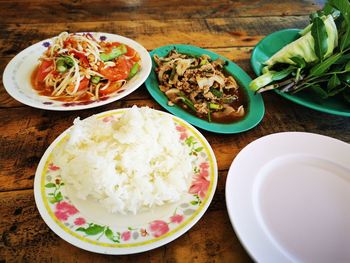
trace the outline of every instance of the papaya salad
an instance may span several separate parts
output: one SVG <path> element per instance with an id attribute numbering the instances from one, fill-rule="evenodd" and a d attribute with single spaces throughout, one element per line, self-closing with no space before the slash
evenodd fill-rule
<path id="1" fill-rule="evenodd" d="M 47 96 L 54 100 L 69 102 L 79 102 L 94 101 L 106 98 L 120 90 L 124 85 L 140 71 L 140 56 L 135 50 L 124 44 L 116 42 L 108 42 L 102 37 L 98 40 L 90 33 L 77 34 L 62 32 L 53 42 L 39 59 L 40 63 L 34 71 L 32 77 L 32 83 L 35 89 L 40 95 Z"/>

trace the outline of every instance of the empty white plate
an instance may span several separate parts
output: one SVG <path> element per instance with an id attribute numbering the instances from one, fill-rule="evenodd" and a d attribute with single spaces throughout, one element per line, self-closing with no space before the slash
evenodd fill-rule
<path id="1" fill-rule="evenodd" d="M 247 146 L 237 155 L 230 168 L 226 184 L 226 200 L 229 216 L 235 230 L 241 241 L 254 260 L 262 262 L 350 262 L 350 144 L 328 137 L 316 134 L 296 132 L 287 132 L 274 134 L 260 138 Z"/>

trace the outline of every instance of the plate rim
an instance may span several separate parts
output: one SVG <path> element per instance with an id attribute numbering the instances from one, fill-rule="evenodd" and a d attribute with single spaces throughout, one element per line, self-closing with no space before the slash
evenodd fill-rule
<path id="1" fill-rule="evenodd" d="M 111 33 L 99 32 L 92 32 L 77 32 L 74 34 L 92 33 L 90 34 L 101 36 L 109 36 L 115 38 L 120 39 L 121 42 L 128 42 L 132 43 L 132 45 L 137 47 L 139 52 L 141 51 L 145 58 L 144 62 L 145 70 L 141 77 L 139 74 L 139 79 L 137 79 L 135 85 L 134 85 L 124 92 L 120 94 L 121 96 L 116 95 L 104 100 L 96 101 L 89 104 L 83 105 L 57 106 L 51 106 L 50 104 L 46 104 L 38 102 L 37 104 L 19 97 L 12 87 L 12 83 L 11 79 L 12 75 L 12 71 L 17 64 L 19 60 L 25 56 L 29 51 L 33 50 L 37 50 L 42 45 L 46 42 L 49 42 L 53 40 L 58 37 L 58 35 L 42 40 L 31 45 L 25 48 L 18 53 L 10 60 L 6 66 L 2 75 L 3 81 L 3 85 L 7 93 L 15 100 L 25 105 L 38 109 L 48 110 L 55 111 L 71 111 L 89 109 L 99 107 L 119 100 L 125 97 L 136 90 L 141 87 L 150 74 L 152 67 L 152 62 L 149 53 L 145 47 L 138 42 L 130 38 L 116 34 Z M 36 97 L 40 98 L 40 95 L 33 93 Z M 50 101 L 56 101 L 48 99 Z"/>
<path id="2" fill-rule="evenodd" d="M 250 90 L 248 86 L 251 79 L 249 75 L 244 70 L 231 60 L 210 50 L 191 45 L 183 44 L 169 44 L 171 45 L 166 45 L 153 49 L 150 53 L 152 64 L 152 69 L 145 83 L 146 88 L 156 102 L 162 106 L 166 110 L 172 114 L 185 120 L 189 123 L 199 128 L 212 132 L 224 134 L 234 134 L 247 131 L 257 126 L 263 119 L 265 112 L 264 100 L 260 94 L 255 94 Z M 201 53 L 220 58 L 227 62 L 232 70 L 229 70 L 229 74 L 234 75 L 233 71 L 234 71 L 243 76 L 239 79 L 235 78 L 243 88 L 249 100 L 249 103 L 254 102 L 249 107 L 248 115 L 246 116 L 240 121 L 227 124 L 217 123 L 214 122 L 210 123 L 195 116 L 187 112 L 176 105 L 170 107 L 167 103 L 167 100 L 164 94 L 159 94 L 159 85 L 155 86 L 153 84 L 154 80 L 158 83 L 154 70 L 155 66 L 153 55 L 166 49 L 171 49 L 175 47 L 177 50 L 189 49 L 197 53 Z"/>
<path id="3" fill-rule="evenodd" d="M 173 241 L 191 229 L 203 216 L 209 207 L 215 194 L 218 180 L 218 170 L 217 161 L 214 152 L 209 143 L 201 133 L 197 129 L 180 118 L 172 115 L 169 113 L 153 109 L 151 109 L 161 115 L 170 117 L 172 120 L 185 125 L 187 129 L 197 136 L 197 139 L 201 140 L 201 143 L 206 146 L 208 157 L 212 163 L 212 168 L 211 183 L 202 206 L 197 208 L 197 210 L 194 216 L 189 216 L 185 222 L 166 234 L 157 238 L 153 237 L 149 243 L 138 245 L 130 245 L 126 244 L 123 246 L 103 246 L 89 242 L 84 241 L 72 235 L 63 229 L 49 213 L 53 211 L 48 211 L 42 194 L 43 169 L 47 166 L 47 162 L 52 152 L 59 143 L 62 142 L 72 127 L 72 125 L 64 131 L 52 142 L 43 155 L 37 167 L 34 180 L 34 192 L 35 202 L 41 217 L 50 229 L 61 238 L 67 242 L 81 249 L 96 253 L 115 255 L 122 255 L 139 253 L 160 247 Z M 85 119 L 95 116 L 115 115 L 119 112 L 124 112 L 132 108 L 122 108 L 118 109 L 110 110 L 89 116 Z M 138 242 L 135 244 L 142 243 L 143 242 Z"/>
<path id="4" fill-rule="evenodd" d="M 345 149 L 345 151 L 350 152 L 350 144 L 347 143 L 335 138 L 315 133 L 305 132 L 299 132 L 293 131 L 291 132 L 282 132 L 270 134 L 259 138 L 246 145 L 237 155 L 231 163 L 228 173 L 225 186 L 225 199 L 228 213 L 232 227 L 238 238 L 246 251 L 254 261 L 258 262 L 266 260 L 270 262 L 293 262 L 292 258 L 289 258 L 275 247 L 275 240 L 271 241 L 263 229 L 263 227 L 257 224 L 254 227 L 259 229 L 264 234 L 258 233 L 260 239 L 262 236 L 266 242 L 259 242 L 265 246 L 264 252 L 268 256 L 263 259 L 261 257 L 254 249 L 249 246 L 253 239 L 258 238 L 255 231 L 255 237 L 249 237 L 249 233 L 240 226 L 237 218 L 242 216 L 242 211 L 239 216 L 235 207 L 236 202 L 234 195 L 237 195 L 233 189 L 234 187 L 238 188 L 236 178 L 242 175 L 234 175 L 234 171 L 239 164 L 245 158 L 247 158 L 247 154 L 252 151 L 253 147 L 262 147 L 258 145 L 269 141 L 271 146 L 271 140 L 279 140 L 279 138 L 284 137 L 288 140 L 288 137 L 305 137 L 306 139 L 317 140 L 323 140 L 333 146 L 333 147 Z M 249 209 L 253 208 L 253 204 L 254 192 L 251 191 L 249 195 L 251 199 L 251 203 Z M 258 179 L 257 174 L 253 174 L 252 182 Z M 269 251 L 274 254 L 270 259 L 269 255 Z M 308 145 L 310 151 L 318 151 L 313 149 Z M 254 224 L 258 222 L 257 218 L 254 219 Z M 251 189 L 247 189 L 249 190 L 253 189 L 253 185 L 250 185 Z M 290 145 L 291 141 L 286 140 Z M 274 258 L 277 254 L 279 258 Z M 280 147 L 277 151 L 281 151 Z M 249 201 L 244 200 L 245 203 Z M 246 173 L 245 176 L 249 176 Z M 339 161 L 334 163 L 339 163 Z"/>
<path id="5" fill-rule="evenodd" d="M 306 99 L 295 95 L 294 96 L 287 93 L 284 93 L 278 90 L 274 90 L 274 92 L 286 99 L 304 107 L 306 107 L 318 111 L 330 114 L 341 116 L 350 117 L 350 110 L 346 112 L 322 106 Z M 252 52 L 250 60 L 250 64 L 257 77 L 261 75 L 258 65 L 257 65 L 259 61 L 255 58 L 258 51 L 263 43 L 268 42 L 270 38 L 276 35 L 282 34 L 290 32 L 295 33 L 299 33 L 302 29 L 294 28 L 288 28 L 276 31 L 266 36 L 258 42 L 258 43 L 254 48 Z"/>

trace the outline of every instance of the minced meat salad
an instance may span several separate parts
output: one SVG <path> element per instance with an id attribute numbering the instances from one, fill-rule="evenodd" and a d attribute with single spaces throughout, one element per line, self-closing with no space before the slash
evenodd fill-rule
<path id="1" fill-rule="evenodd" d="M 199 117 L 210 121 L 228 123 L 244 117 L 245 112 L 243 100 L 243 95 L 238 85 L 232 76 L 223 74 L 225 63 L 221 58 L 212 61 L 210 57 L 202 54 L 199 58 L 188 55 L 178 53 L 174 48 L 167 56 L 163 57 L 154 56 L 155 63 L 157 64 L 156 71 L 158 78 L 160 90 L 169 98 L 168 104 L 172 106 L 176 104 Z"/>

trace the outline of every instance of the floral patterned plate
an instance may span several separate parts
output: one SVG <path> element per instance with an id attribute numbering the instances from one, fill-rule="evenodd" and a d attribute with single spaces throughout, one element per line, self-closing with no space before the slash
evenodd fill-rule
<path id="1" fill-rule="evenodd" d="M 147 78 L 151 70 L 152 63 L 150 56 L 145 48 L 135 41 L 125 37 L 113 34 L 103 33 L 91 33 L 96 39 L 119 42 L 128 45 L 137 51 L 141 59 L 141 70 L 120 90 L 115 94 L 97 101 L 74 103 L 70 102 L 70 103 L 52 100 L 48 97 L 38 95 L 36 91 L 32 88 L 31 79 L 31 75 L 35 67 L 38 63 L 38 59 L 52 42 L 54 38 L 44 40 L 29 47 L 22 51 L 12 59 L 6 67 L 3 74 L 3 81 L 5 89 L 13 98 L 22 103 L 32 107 L 49 110 L 65 111 L 86 109 L 101 106 L 118 100 L 126 96 L 140 87 Z"/>
<path id="2" fill-rule="evenodd" d="M 217 182 L 217 165 L 214 153 L 205 138 L 192 126 L 179 118 L 160 111 L 156 111 L 159 116 L 164 115 L 172 119 L 175 123 L 179 138 L 183 144 L 188 150 L 188 154 L 194 156 L 193 167 L 193 174 L 188 192 L 177 203 L 169 204 L 135 215 L 110 214 L 102 207 L 92 201 L 79 200 L 60 177 L 60 167 L 56 165 L 55 154 L 60 148 L 64 146 L 69 136 L 70 129 L 66 130 L 52 143 L 43 156 L 38 166 L 35 177 L 34 186 L 35 201 L 39 211 L 46 224 L 58 235 L 69 243 L 86 250 L 99 253 L 110 254 L 129 254 L 141 252 L 156 248 L 170 242 L 183 234 L 188 230 L 203 216 L 213 197 Z M 120 109 L 101 113 L 96 116 L 103 122 L 107 122 L 114 118 L 116 119 L 128 109 Z"/>

